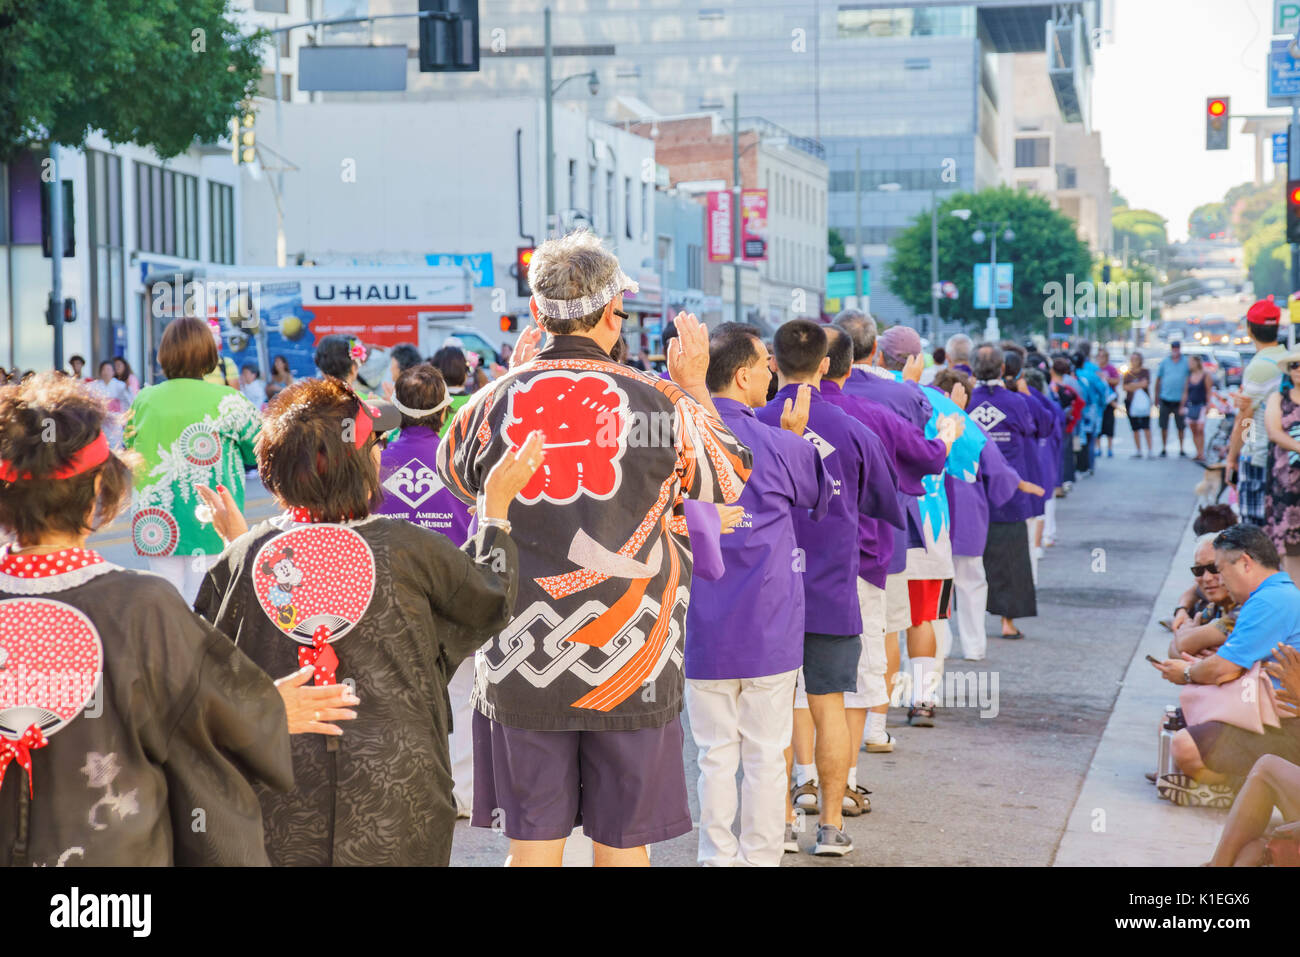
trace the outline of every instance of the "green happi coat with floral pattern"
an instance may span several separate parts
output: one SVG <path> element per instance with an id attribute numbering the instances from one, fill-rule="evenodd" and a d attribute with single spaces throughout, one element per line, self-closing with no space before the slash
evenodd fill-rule
<path id="1" fill-rule="evenodd" d="M 194 485 L 225 486 L 243 510 L 245 470 L 256 466 L 253 444 L 262 423 L 258 410 L 237 391 L 226 386 L 195 379 L 174 379 L 143 389 L 132 404 L 125 444 L 143 457 L 143 466 L 137 471 L 132 506 L 132 535 L 136 551 L 140 556 L 153 557 L 221 554 L 224 546 L 211 524 L 200 523 L 194 511 L 201 503 Z"/>

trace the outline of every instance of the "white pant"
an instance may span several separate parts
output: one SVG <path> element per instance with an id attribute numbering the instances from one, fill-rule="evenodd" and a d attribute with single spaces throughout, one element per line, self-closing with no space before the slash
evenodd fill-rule
<path id="1" fill-rule="evenodd" d="M 887 603 L 886 591 L 858 578 L 857 588 L 862 620 L 862 648 L 858 668 L 856 691 L 844 695 L 845 708 L 866 709 L 888 703 L 890 699 L 886 679 L 887 668 L 885 627 Z"/>
<path id="2" fill-rule="evenodd" d="M 165 579 L 174 586 L 184 599 L 187 605 L 193 606 L 207 571 L 218 561 L 219 555 L 202 555 L 154 557 L 148 559 L 150 570 Z"/>
<path id="3" fill-rule="evenodd" d="M 1037 586 L 1038 580 L 1038 571 L 1039 561 L 1037 549 L 1035 543 L 1036 529 L 1038 518 L 1032 517 L 1026 520 L 1025 524 L 1028 543 L 1031 560 L 1031 577 L 1034 585 Z"/>
<path id="4" fill-rule="evenodd" d="M 474 685 L 474 655 L 470 655 L 456 670 L 448 684 L 448 694 L 451 708 L 452 731 L 449 737 L 449 748 L 453 781 L 453 793 L 457 804 L 466 808 L 472 807 L 473 791 L 473 766 L 472 713 L 470 701 Z"/>
<path id="5" fill-rule="evenodd" d="M 982 556 L 954 556 L 954 585 L 956 605 L 951 624 L 957 633 L 963 656 L 967 658 L 981 658 L 985 656 L 987 643 L 985 621 L 988 592 L 988 586 Z"/>
<path id="6" fill-rule="evenodd" d="M 790 744 L 793 731 L 792 697 L 797 674 L 796 670 L 770 676 L 748 679 L 686 681 L 685 700 L 692 732 L 698 749 L 700 818 L 698 862 L 711 866 L 778 866 L 783 855 L 787 777 L 784 751 Z M 740 840 L 731 831 L 738 805 L 735 777 L 739 765 L 744 771 L 740 791 Z"/>
<path id="7" fill-rule="evenodd" d="M 1053 490 L 1049 489 L 1045 505 L 1045 523 L 1043 540 L 1044 544 L 1055 541 L 1057 529 L 1056 516 L 1057 502 Z"/>

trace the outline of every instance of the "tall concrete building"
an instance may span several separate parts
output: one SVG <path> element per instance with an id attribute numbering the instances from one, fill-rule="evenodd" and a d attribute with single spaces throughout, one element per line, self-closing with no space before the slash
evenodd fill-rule
<path id="1" fill-rule="evenodd" d="M 555 83 L 596 70 L 600 88 L 593 94 L 585 82 L 567 83 L 556 94 L 611 122 L 729 110 L 732 94 L 739 94 L 741 116 L 761 117 L 824 146 L 829 175 L 827 224 L 856 246 L 855 156 L 862 150 L 862 253 L 872 267 L 873 311 L 891 310 L 880 274 L 889 239 L 930 207 L 934 190 L 979 189 L 1004 181 L 1006 117 L 1012 114 L 1014 76 L 1005 67 L 1014 54 L 1037 54 L 1060 117 L 1089 133 L 1093 45 L 1104 35 L 1102 0 L 1047 3 L 1028 0 L 842 0 L 706 0 L 699 4 L 666 4 L 658 0 L 550 0 Z M 377 43 L 405 43 L 409 48 L 407 99 L 428 99 L 539 96 L 543 90 L 543 3 L 533 0 L 480 0 L 481 71 L 468 74 L 420 74 L 415 56 L 419 36 L 415 19 L 378 20 L 368 34 Z M 252 0 L 262 11 L 273 5 L 318 15 L 342 4 L 373 16 L 411 12 L 418 4 L 410 0 Z M 317 98 L 381 99 L 392 94 L 325 94 Z M 286 73 L 294 73 L 295 44 L 283 64 Z M 319 42 L 343 42 L 324 30 Z M 639 114 L 626 108 L 630 102 L 644 105 Z"/>
<path id="2" fill-rule="evenodd" d="M 797 137 L 760 118 L 741 118 L 735 145 L 739 154 L 740 188 L 766 190 L 765 258 L 741 265 L 741 316 L 769 332 L 791 318 L 820 316 L 825 285 L 827 248 L 826 203 L 828 181 L 822 146 L 810 139 Z M 733 135 L 728 122 L 715 113 L 628 124 L 631 131 L 653 140 L 657 163 L 666 168 L 670 186 L 703 197 L 710 191 L 733 189 Z M 724 265 L 721 275 L 721 296 L 726 307 L 721 318 L 728 321 L 734 318 L 736 269 Z"/>

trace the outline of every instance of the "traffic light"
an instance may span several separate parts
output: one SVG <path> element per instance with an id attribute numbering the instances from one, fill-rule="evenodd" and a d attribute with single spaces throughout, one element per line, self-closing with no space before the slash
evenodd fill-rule
<path id="1" fill-rule="evenodd" d="M 1300 180 L 1289 180 L 1287 184 L 1286 205 L 1287 214 L 1286 225 L 1286 237 L 1288 243 L 1300 244 Z"/>
<path id="2" fill-rule="evenodd" d="M 1230 99 L 1226 97 L 1211 97 L 1207 99 L 1206 116 L 1206 150 L 1227 150 L 1229 146 L 1229 136 L 1228 121 L 1230 114 Z"/>
<path id="3" fill-rule="evenodd" d="M 515 273 L 517 280 L 517 294 L 522 297 L 527 298 L 531 296 L 531 291 L 528 280 L 529 269 L 535 248 L 531 247 L 518 247 L 515 265 Z"/>
<path id="4" fill-rule="evenodd" d="M 230 122 L 232 145 L 232 162 L 236 165 L 251 164 L 256 160 L 255 119 L 255 114 L 251 109 L 247 109 L 238 117 L 232 117 Z"/>
<path id="5" fill-rule="evenodd" d="M 499 322 L 499 327 L 501 332 L 513 332 L 517 330 L 518 318 L 512 315 L 501 315 Z"/>
<path id="6" fill-rule="evenodd" d="M 431 12 L 437 16 L 422 16 L 419 21 L 419 68 L 421 72 L 478 72 L 480 68 L 479 57 L 479 0 L 420 0 L 419 9 L 422 13 Z"/>
<path id="7" fill-rule="evenodd" d="M 73 298 L 65 298 L 63 301 L 63 322 L 68 323 L 76 321 L 77 315 L 76 300 Z M 52 326 L 55 324 L 54 319 L 56 313 L 55 302 L 52 297 L 47 301 L 46 320 L 46 324 Z"/>
<path id="8" fill-rule="evenodd" d="M 1073 318 L 1067 315 L 1064 319 L 1064 326 L 1069 327 L 1073 325 Z"/>

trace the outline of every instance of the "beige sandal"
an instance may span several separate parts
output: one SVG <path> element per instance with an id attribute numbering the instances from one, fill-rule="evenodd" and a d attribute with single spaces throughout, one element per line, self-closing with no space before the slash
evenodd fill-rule
<path id="1" fill-rule="evenodd" d="M 792 804 L 795 809 L 808 813 L 819 814 L 819 798 L 818 787 L 815 782 L 809 781 L 795 788 L 792 792 Z M 800 803 L 800 797 L 811 797 L 811 802 Z"/>

